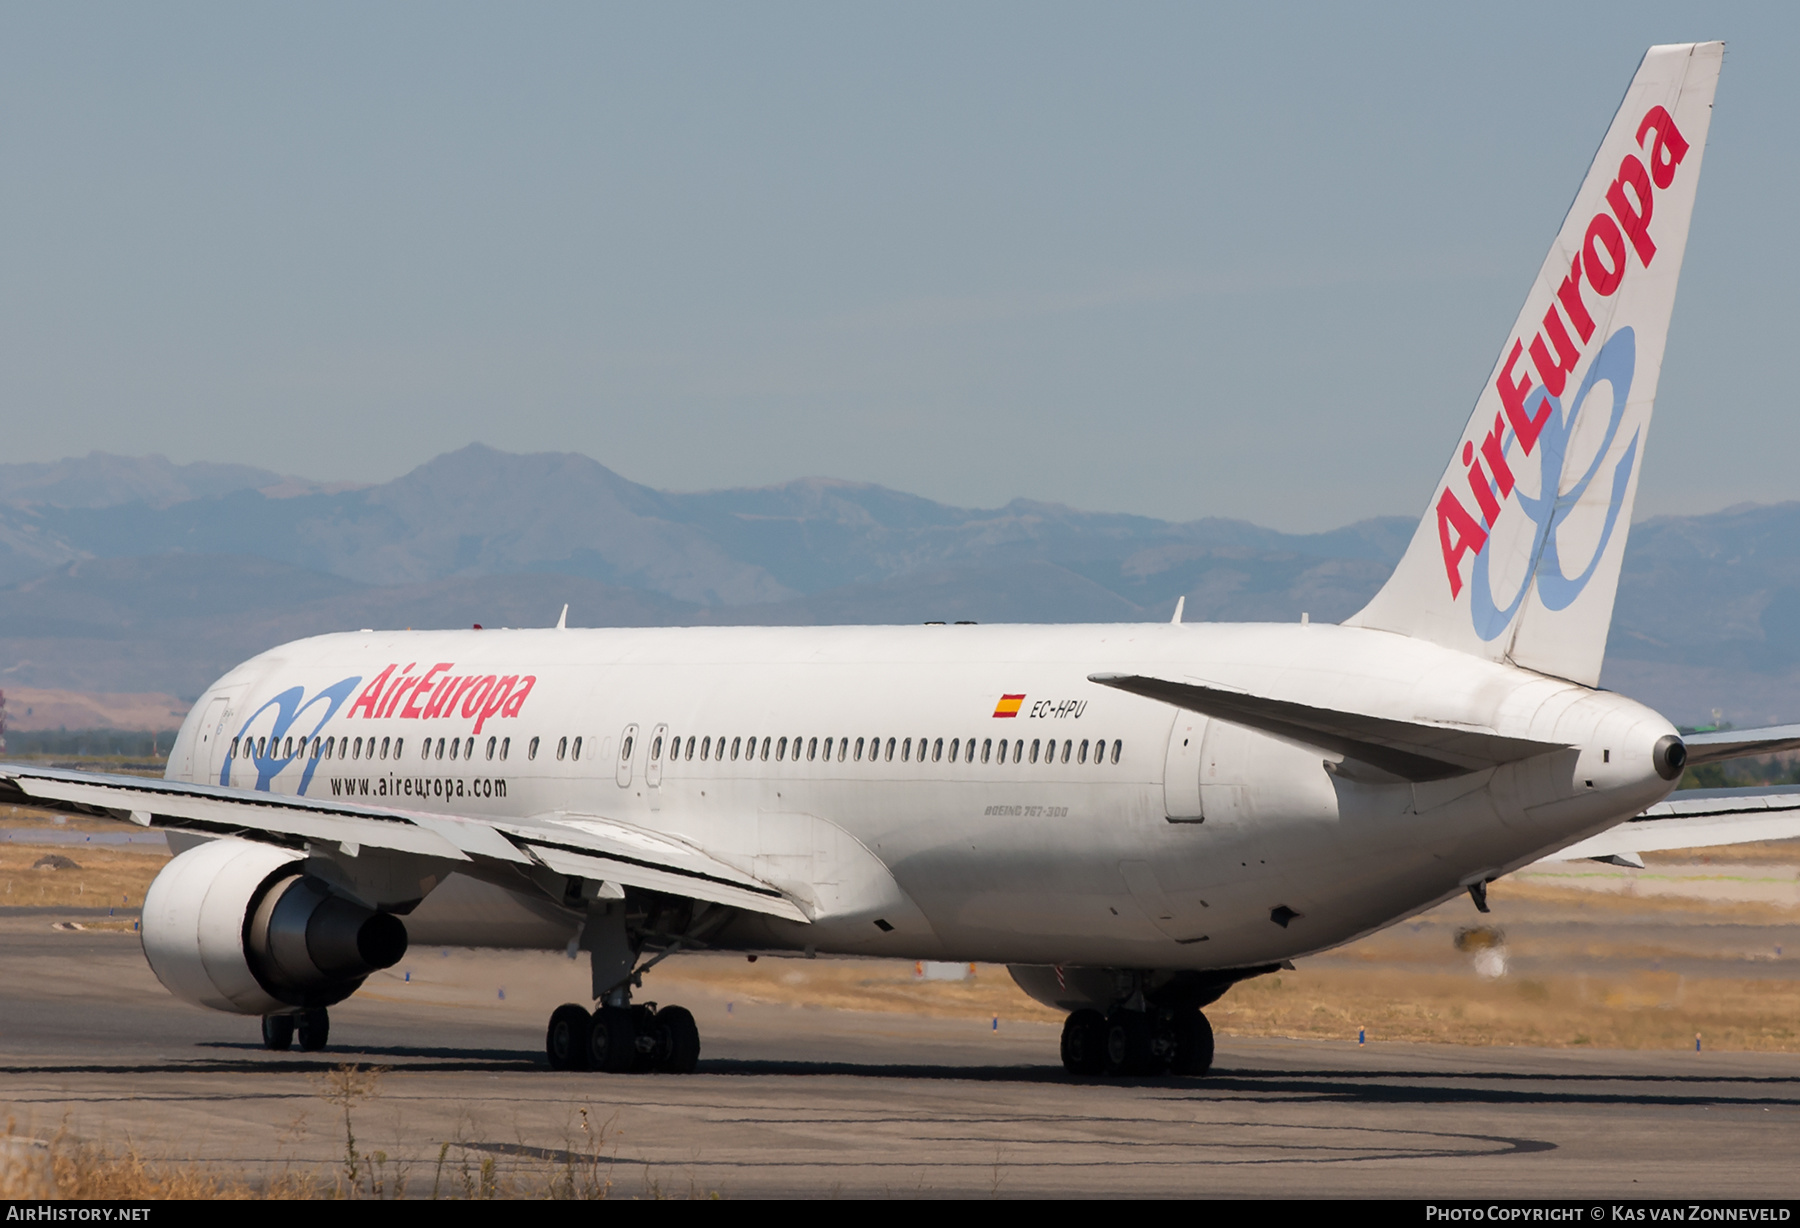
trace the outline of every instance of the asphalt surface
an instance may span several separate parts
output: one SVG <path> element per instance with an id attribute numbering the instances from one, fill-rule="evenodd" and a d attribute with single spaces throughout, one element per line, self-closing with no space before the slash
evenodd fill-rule
<path id="1" fill-rule="evenodd" d="M 580 994 L 584 970 L 555 955 L 429 951 L 408 955 L 413 979 L 381 978 L 332 1013 L 333 1046 L 321 1054 L 263 1052 L 255 1023 L 180 1005 L 153 980 L 131 933 L 55 929 L 44 909 L 0 911 L 0 1109 L 21 1133 L 72 1135 L 158 1160 L 195 1161 L 257 1181 L 297 1171 L 336 1181 L 347 1167 L 343 1105 L 329 1100 L 332 1069 L 351 1062 L 384 1070 L 350 1109 L 361 1174 L 377 1150 L 386 1190 L 400 1177 L 412 1195 L 461 1193 L 484 1180 L 523 1193 L 575 1176 L 614 1195 L 1136 1196 L 1773 1197 L 1800 1191 L 1792 1160 L 1800 1141 L 1800 1055 L 1656 1053 L 1224 1039 L 1208 1079 L 1073 1080 L 1057 1065 L 1055 1025 L 814 1008 L 688 988 L 704 1041 L 700 1072 L 689 1076 L 554 1074 L 543 1062 L 540 1036 L 550 1008 Z"/>

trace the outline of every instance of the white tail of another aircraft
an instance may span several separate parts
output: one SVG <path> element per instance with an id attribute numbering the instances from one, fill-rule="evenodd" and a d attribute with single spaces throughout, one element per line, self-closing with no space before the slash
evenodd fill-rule
<path id="1" fill-rule="evenodd" d="M 1386 586 L 1347 624 L 1393 631 L 1592 686 L 1598 681 L 1724 47 L 1715 42 L 1652 47 L 1645 56 L 1557 236 L 1406 553 Z M 1497 167 L 1489 190 L 1505 194 L 1530 174 L 1530 167 Z"/>

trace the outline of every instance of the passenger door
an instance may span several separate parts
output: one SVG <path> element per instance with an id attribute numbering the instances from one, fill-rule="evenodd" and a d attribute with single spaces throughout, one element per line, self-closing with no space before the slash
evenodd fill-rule
<path id="1" fill-rule="evenodd" d="M 230 707 L 230 696 L 216 694 L 208 703 L 180 766 L 181 779 L 196 783 L 217 783 L 218 774 L 223 766 L 223 752 L 219 745 L 225 738 L 225 725 Z"/>

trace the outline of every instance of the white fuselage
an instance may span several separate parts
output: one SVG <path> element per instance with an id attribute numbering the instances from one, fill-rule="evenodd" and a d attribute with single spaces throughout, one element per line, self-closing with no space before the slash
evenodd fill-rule
<path id="1" fill-rule="evenodd" d="M 1267 963 L 1346 942 L 1637 813 L 1669 792 L 1650 762 L 1655 740 L 1675 731 L 1659 714 L 1621 697 L 1381 631 L 1322 625 L 1151 625 L 516 630 L 341 633 L 285 644 L 236 667 L 196 702 L 169 759 L 171 778 L 510 820 L 595 815 L 676 836 L 791 893 L 815 918 L 812 924 L 746 918 L 726 938 L 743 946 L 1020 963 L 1214 970 Z M 1334 755 L 1089 682 L 1091 673 L 1163 676 L 1323 707 L 1568 745 L 1572 749 L 1424 785 L 1335 770 Z"/>

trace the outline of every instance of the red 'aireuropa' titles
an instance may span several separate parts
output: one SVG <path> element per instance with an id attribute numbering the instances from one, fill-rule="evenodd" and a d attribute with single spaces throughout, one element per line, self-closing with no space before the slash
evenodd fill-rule
<path id="1" fill-rule="evenodd" d="M 1516 338 L 1495 382 L 1504 410 L 1481 441 L 1465 440 L 1460 450 L 1469 488 L 1483 520 L 1479 523 L 1450 486 L 1443 489 L 1437 501 L 1437 527 L 1452 598 L 1459 596 L 1463 583 L 1459 568 L 1464 554 L 1482 552 L 1491 529 L 1516 482 L 1505 455 L 1504 438 L 1508 425 L 1529 457 L 1552 411 L 1551 398 L 1560 397 L 1596 328 L 1582 293 L 1582 285 L 1601 299 L 1618 291 L 1627 269 L 1627 239 L 1642 265 L 1648 268 L 1657 251 L 1649 232 L 1656 190 L 1667 188 L 1689 148 L 1666 109 L 1658 104 L 1646 113 L 1635 134 L 1641 150 L 1652 131 L 1655 143 L 1648 147 L 1649 168 L 1635 154 L 1626 154 L 1606 195 L 1608 209 L 1596 212 L 1528 350 L 1538 378 L 1534 389 L 1542 394 L 1534 414 L 1527 414 L 1526 403 L 1535 386 L 1529 373 L 1514 374 L 1528 347 Z"/>
<path id="2" fill-rule="evenodd" d="M 350 708 L 346 717 L 424 719 L 460 717 L 475 720 L 473 732 L 479 734 L 487 719 L 517 717 L 536 680 L 535 675 L 453 675 L 454 663 L 436 663 L 423 675 L 412 674 L 417 662 L 407 664 L 395 678 L 396 664 L 391 664 L 368 684 Z"/>

